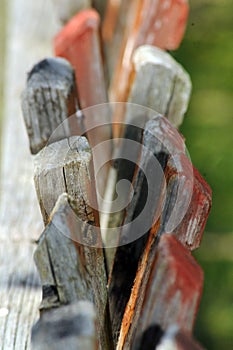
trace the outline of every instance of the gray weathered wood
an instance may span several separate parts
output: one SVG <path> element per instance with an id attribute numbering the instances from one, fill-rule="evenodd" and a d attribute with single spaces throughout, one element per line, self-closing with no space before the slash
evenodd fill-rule
<path id="1" fill-rule="evenodd" d="M 32 350 L 96 350 L 97 346 L 96 321 L 96 314 L 92 303 L 85 301 L 79 301 L 79 302 L 50 311 L 43 314 L 37 324 L 33 327 L 32 336 Z"/>
<path id="2" fill-rule="evenodd" d="M 65 23 L 78 12 L 87 8 L 91 7 L 91 0 L 52 0 L 52 2 L 54 6 L 55 12 L 57 16 L 62 23 Z"/>
<path id="3" fill-rule="evenodd" d="M 30 337 L 32 325 L 39 316 L 38 312 L 41 296 L 41 290 L 32 257 L 35 246 L 33 241 L 38 238 L 43 228 L 43 223 L 36 197 L 33 181 L 33 166 L 28 146 L 28 141 L 20 106 L 20 96 L 25 84 L 26 73 L 35 62 L 51 54 L 51 40 L 58 28 L 57 24 L 51 14 L 51 5 L 50 1 L 13 0 L 6 2 L 7 12 L 6 20 L 7 26 L 6 55 L 1 51 L 5 63 L 4 92 L 4 106 L 1 142 L 1 173 L 0 178 L 1 184 L 0 221 L 0 286 L 1 308 L 5 308 L 5 316 L 3 316 L 4 310 L 1 310 L 0 329 L 0 349 L 21 349 L 30 350 Z"/>
<path id="4" fill-rule="evenodd" d="M 1 302 L 0 311 L 0 339 L 1 349 L 30 349 L 30 343 L 29 339 L 32 325 L 38 317 L 38 307 L 41 297 L 41 288 L 39 278 L 32 259 L 33 252 L 36 245 L 28 240 L 8 240 L 1 235 L 0 244 L 0 298 Z"/>
<path id="5" fill-rule="evenodd" d="M 175 127 L 181 126 L 184 115 L 187 109 L 191 91 L 191 82 L 189 76 L 182 67 L 167 53 L 153 46 L 146 45 L 138 48 L 134 53 L 133 60 L 135 75 L 131 88 L 128 101 L 134 103 L 150 108 L 167 117 Z"/>
<path id="6" fill-rule="evenodd" d="M 97 210 L 97 202 L 95 190 L 95 185 L 93 169 L 93 162 L 91 150 L 85 137 L 74 136 L 54 143 L 43 149 L 35 158 L 35 175 L 34 177 L 36 189 L 44 221 L 46 223 L 50 214 L 53 209 L 58 198 L 62 193 L 66 192 L 72 196 L 79 204 L 80 214 L 84 221 L 94 222 L 99 227 L 99 220 Z"/>
<path id="7" fill-rule="evenodd" d="M 35 256 L 35 261 L 40 274 L 44 292 L 41 309 L 45 310 L 59 305 L 68 304 L 78 300 L 88 300 L 95 303 L 98 321 L 97 325 L 99 344 L 99 348 L 104 350 L 111 348 L 108 313 L 107 292 L 107 283 L 103 250 L 100 245 L 99 229 L 80 220 L 79 209 L 76 202 L 72 200 L 67 194 L 63 194 L 59 198 L 50 218 L 49 223 L 40 239 L 38 247 Z M 96 240 L 98 244 L 94 247 Z"/>
<path id="8" fill-rule="evenodd" d="M 147 247 L 137 273 L 133 289 L 124 314 L 117 346 L 117 350 L 124 349 L 132 349 L 136 350 L 141 349 L 145 340 L 144 333 L 150 326 L 157 325 L 163 330 L 167 330 L 174 323 L 178 325 L 180 329 L 188 332 L 192 331 L 193 326 L 199 304 L 202 291 L 203 281 L 203 272 L 195 260 L 191 255 L 173 235 L 169 234 L 164 234 L 161 238 L 153 260 Z"/>
<path id="9" fill-rule="evenodd" d="M 34 154 L 40 151 L 47 143 L 55 131 L 54 140 L 58 140 L 65 137 L 69 136 L 71 132 L 68 122 L 63 123 L 69 116 L 75 113 L 78 105 L 76 93 L 75 77 L 73 69 L 69 63 L 69 62 L 61 58 L 47 58 L 36 64 L 28 74 L 27 85 L 22 95 L 22 108 L 25 122 L 30 142 L 30 148 L 32 153 Z M 60 125 L 61 127 L 57 129 Z"/>
<path id="10" fill-rule="evenodd" d="M 108 95 L 106 86 L 103 59 L 100 36 L 100 15 L 93 9 L 80 12 L 68 22 L 64 28 L 57 34 L 54 40 L 54 50 L 56 55 L 67 59 L 71 63 L 75 70 L 76 78 L 76 82 L 80 104 L 84 116 L 85 134 L 93 151 L 94 156 L 95 168 L 99 168 L 105 159 L 110 160 L 112 151 L 111 142 L 105 142 L 111 139 L 111 119 L 108 103 Z M 101 176 L 97 176 L 98 191 L 103 196 L 108 173 L 107 165 L 102 172 Z M 99 145 L 105 143 L 102 152 L 97 150 Z"/>

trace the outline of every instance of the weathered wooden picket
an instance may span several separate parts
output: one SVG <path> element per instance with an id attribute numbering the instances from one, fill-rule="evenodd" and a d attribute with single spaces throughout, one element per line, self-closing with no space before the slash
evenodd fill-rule
<path id="1" fill-rule="evenodd" d="M 185 0 L 159 1 L 121 1 L 73 1 L 53 0 L 55 7 L 47 2 L 35 3 L 28 0 L 12 0 L 9 9 L 9 39 L 7 60 L 5 121 L 3 145 L 1 216 L 0 332 L 2 349 L 80 349 L 84 350 L 101 349 L 142 349 L 202 349 L 192 337 L 192 331 L 201 296 L 203 284 L 203 272 L 190 252 L 199 247 L 211 204 L 211 190 L 187 156 L 183 137 L 175 128 L 181 124 L 188 105 L 191 89 L 190 78 L 184 70 L 164 49 L 174 49 L 178 47 L 183 36 L 189 6 Z M 124 195 L 131 200 L 124 209 L 108 215 L 101 215 L 102 206 L 97 192 L 114 202 L 116 183 L 123 179 L 129 180 L 133 184 Z M 133 223 L 143 210 L 148 196 L 151 202 L 142 221 L 148 228 L 142 236 L 142 225 Z M 153 159 L 157 160 L 161 170 L 152 186 L 148 182 L 147 176 L 153 169 Z M 137 143 L 133 158 L 124 158 L 129 140 Z M 28 153 L 27 139 L 19 109 L 20 94 L 22 109 L 32 155 Z M 102 221 L 110 228 L 115 228 L 118 235 L 108 240 L 108 228 L 103 229 Z M 99 177 L 94 173 L 104 158 L 108 163 Z M 99 113 L 105 126 L 99 129 L 95 118 Z M 109 87 L 111 102 L 119 101 L 128 103 L 107 105 Z M 56 57 L 44 58 L 51 55 L 52 41 Z M 94 147 L 99 144 L 105 144 L 99 153 Z M 84 109 L 99 104 L 106 104 L 94 109 Z M 103 58 L 103 43 L 106 53 L 106 64 Z M 22 10 L 28 15 L 22 20 Z M 114 136 L 120 136 L 123 140 L 114 140 Z M 38 26 L 33 22 L 38 17 Z M 109 124 L 110 115 L 114 124 Z"/>

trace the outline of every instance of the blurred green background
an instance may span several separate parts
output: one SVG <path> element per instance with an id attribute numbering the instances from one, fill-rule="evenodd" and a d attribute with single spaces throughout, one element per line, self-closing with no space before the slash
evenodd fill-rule
<path id="1" fill-rule="evenodd" d="M 189 108 L 186 118 L 181 130 L 185 137 L 187 146 L 193 162 L 210 185 L 213 191 L 213 205 L 201 247 L 194 255 L 204 270 L 205 276 L 204 292 L 195 328 L 195 336 L 206 348 L 212 350 L 233 349 L 233 200 L 233 159 L 232 155 L 233 149 L 233 0 L 191 0 L 190 4 L 191 10 L 186 34 L 180 49 L 173 54 L 178 61 L 184 66 L 191 76 L 193 84 L 193 91 Z"/>
<path id="2" fill-rule="evenodd" d="M 180 49 L 172 54 L 186 69 L 190 73 L 193 84 L 193 91 L 190 106 L 181 130 L 186 138 L 188 147 L 193 163 L 213 189 L 213 207 L 206 228 L 205 234 L 201 248 L 196 252 L 195 256 L 205 271 L 205 281 L 204 292 L 195 328 L 195 336 L 208 350 L 222 350 L 233 349 L 233 207 L 232 203 L 233 193 L 233 162 L 232 158 L 233 144 L 233 31 L 233 0 L 193 0 L 189 2 L 191 8 L 189 21 L 185 37 Z M 4 67 L 5 25 L 5 0 L 0 0 L 0 71 L 1 83 L 3 79 Z M 0 106 L 2 106 L 3 98 L 3 84 L 0 84 Z M 2 107 L 0 111 L 2 117 Z"/>

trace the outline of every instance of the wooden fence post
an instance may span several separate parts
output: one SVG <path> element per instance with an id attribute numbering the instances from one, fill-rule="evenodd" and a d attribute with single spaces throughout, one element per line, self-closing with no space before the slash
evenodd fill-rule
<path id="1" fill-rule="evenodd" d="M 55 306 L 72 303 L 78 300 L 89 300 L 95 304 L 98 321 L 97 326 L 97 334 L 99 345 L 101 349 L 111 349 L 111 338 L 107 297 L 107 284 L 105 266 L 103 251 L 97 229 L 88 222 L 83 222 L 80 216 L 80 209 L 76 202 L 65 194 L 62 194 L 59 198 L 49 219 L 49 223 L 41 237 L 35 255 L 35 259 L 41 278 L 44 293 L 41 308 L 43 310 L 49 309 Z"/>
<path id="2" fill-rule="evenodd" d="M 23 114 L 30 142 L 30 149 L 32 154 L 38 153 L 48 142 L 52 137 L 55 131 L 54 141 L 70 136 L 71 132 L 69 122 L 64 122 L 68 117 L 75 113 L 78 106 L 77 96 L 74 71 L 67 60 L 60 58 L 48 58 L 41 61 L 32 68 L 28 75 L 26 87 L 22 94 L 22 106 Z"/>

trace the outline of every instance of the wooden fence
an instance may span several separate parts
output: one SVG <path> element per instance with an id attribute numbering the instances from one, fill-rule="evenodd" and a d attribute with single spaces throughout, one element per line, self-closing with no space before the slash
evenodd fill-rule
<path id="1" fill-rule="evenodd" d="M 188 105 L 191 89 L 190 78 L 183 68 L 165 51 L 178 47 L 183 35 L 188 12 L 187 1 L 173 0 L 165 6 L 163 1 L 152 2 L 129 1 L 127 7 L 124 1 L 71 1 L 54 0 L 55 8 L 48 2 L 33 3 L 28 0 L 13 0 L 9 4 L 7 63 L 5 95 L 5 121 L 3 133 L 3 150 L 0 221 L 1 233 L 1 284 L 0 329 L 2 349 L 31 349 L 30 335 L 32 329 L 32 349 L 169 349 L 202 349 L 192 337 L 192 331 L 202 292 L 203 272 L 190 252 L 199 247 L 211 204 L 211 190 L 187 156 L 183 138 L 175 128 L 181 124 Z M 102 205 L 99 201 L 98 191 L 113 202 L 115 184 L 124 178 L 132 182 L 132 188 L 124 195 L 132 199 L 126 208 L 110 215 L 101 215 Z M 153 198 L 142 223 L 149 225 L 143 236 L 141 226 L 132 224 L 143 209 L 146 201 L 145 194 Z M 163 171 L 152 189 L 148 184 L 146 174 L 150 174 L 154 157 Z M 138 144 L 134 152 L 135 162 L 123 158 L 130 139 Z M 108 161 L 100 176 L 96 178 L 95 170 L 104 159 Z M 108 240 L 108 230 L 119 226 L 117 238 Z M 98 120 L 94 117 L 100 113 L 104 127 L 98 128 Z M 127 104 L 107 104 L 109 90 L 112 102 L 117 101 Z M 107 63 L 103 59 L 102 39 L 106 51 Z M 99 144 L 107 145 L 98 152 L 94 147 Z M 34 251 L 39 278 L 32 259 Z M 44 58 L 51 55 L 52 43 L 56 57 Z M 20 112 L 20 94 L 25 126 Z M 111 135 L 124 138 L 122 142 L 116 141 Z M 101 229 L 103 218 L 109 229 Z M 31 157 L 29 153 L 25 129 L 28 134 Z M 100 107 L 91 108 L 99 103 L 106 103 Z M 113 125 L 108 123 L 112 115 Z"/>

